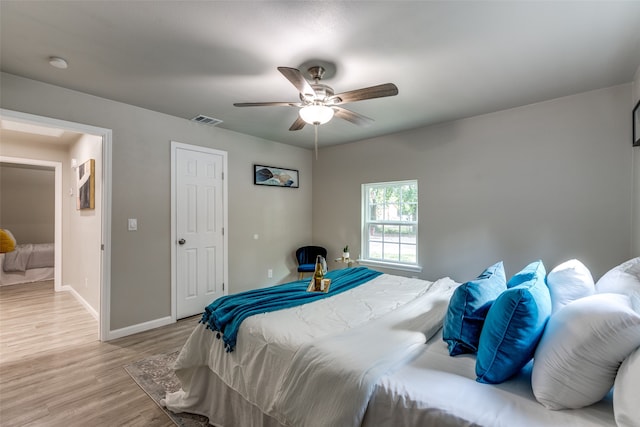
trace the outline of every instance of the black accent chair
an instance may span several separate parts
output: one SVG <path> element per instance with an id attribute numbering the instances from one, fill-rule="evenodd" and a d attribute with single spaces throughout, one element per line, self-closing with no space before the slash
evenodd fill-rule
<path id="1" fill-rule="evenodd" d="M 313 273 L 315 270 L 315 264 L 317 255 L 321 255 L 325 260 L 327 256 L 327 251 L 325 248 L 317 246 L 305 246 L 297 249 L 296 252 L 296 258 L 298 262 L 298 266 L 299 278 L 301 280 L 304 274 L 308 272 Z"/>

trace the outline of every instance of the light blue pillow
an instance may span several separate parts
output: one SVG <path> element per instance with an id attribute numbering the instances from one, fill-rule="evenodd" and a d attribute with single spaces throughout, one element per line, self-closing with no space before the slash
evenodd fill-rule
<path id="1" fill-rule="evenodd" d="M 489 310 L 480 337 L 476 361 L 477 382 L 493 384 L 500 383 L 516 374 L 531 360 L 551 313 L 551 303 L 550 294 L 545 282 L 546 271 L 541 260 L 530 264 L 508 281 L 506 290 L 498 297 Z"/>
<path id="2" fill-rule="evenodd" d="M 484 270 L 476 279 L 465 283 L 456 288 L 449 302 L 447 313 L 444 319 L 443 330 L 443 340 L 448 343 L 449 355 L 454 356 L 465 353 L 476 354 L 481 332 L 488 310 L 497 297 L 506 289 L 506 277 L 502 260 Z"/>

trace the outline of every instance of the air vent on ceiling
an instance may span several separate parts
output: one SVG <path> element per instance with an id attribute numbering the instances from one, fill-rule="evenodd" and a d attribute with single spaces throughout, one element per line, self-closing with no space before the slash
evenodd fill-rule
<path id="1" fill-rule="evenodd" d="M 199 115 L 191 119 L 191 121 L 212 126 L 215 126 L 223 122 L 222 121 L 222 120 L 217 119 L 203 115 Z"/>

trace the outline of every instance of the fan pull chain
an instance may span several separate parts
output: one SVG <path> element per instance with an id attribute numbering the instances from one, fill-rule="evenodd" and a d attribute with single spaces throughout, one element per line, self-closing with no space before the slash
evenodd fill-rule
<path id="1" fill-rule="evenodd" d="M 320 126 L 316 123 L 315 125 L 314 123 L 315 135 L 315 140 L 314 144 L 315 148 L 315 160 L 319 159 L 318 158 L 318 126 Z"/>

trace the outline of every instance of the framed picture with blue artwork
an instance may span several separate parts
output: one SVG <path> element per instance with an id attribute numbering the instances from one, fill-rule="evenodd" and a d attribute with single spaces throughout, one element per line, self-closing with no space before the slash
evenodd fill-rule
<path id="1" fill-rule="evenodd" d="M 294 188 L 299 188 L 298 170 L 269 166 L 254 164 L 254 169 L 253 173 L 254 177 L 254 184 L 257 185 Z"/>

